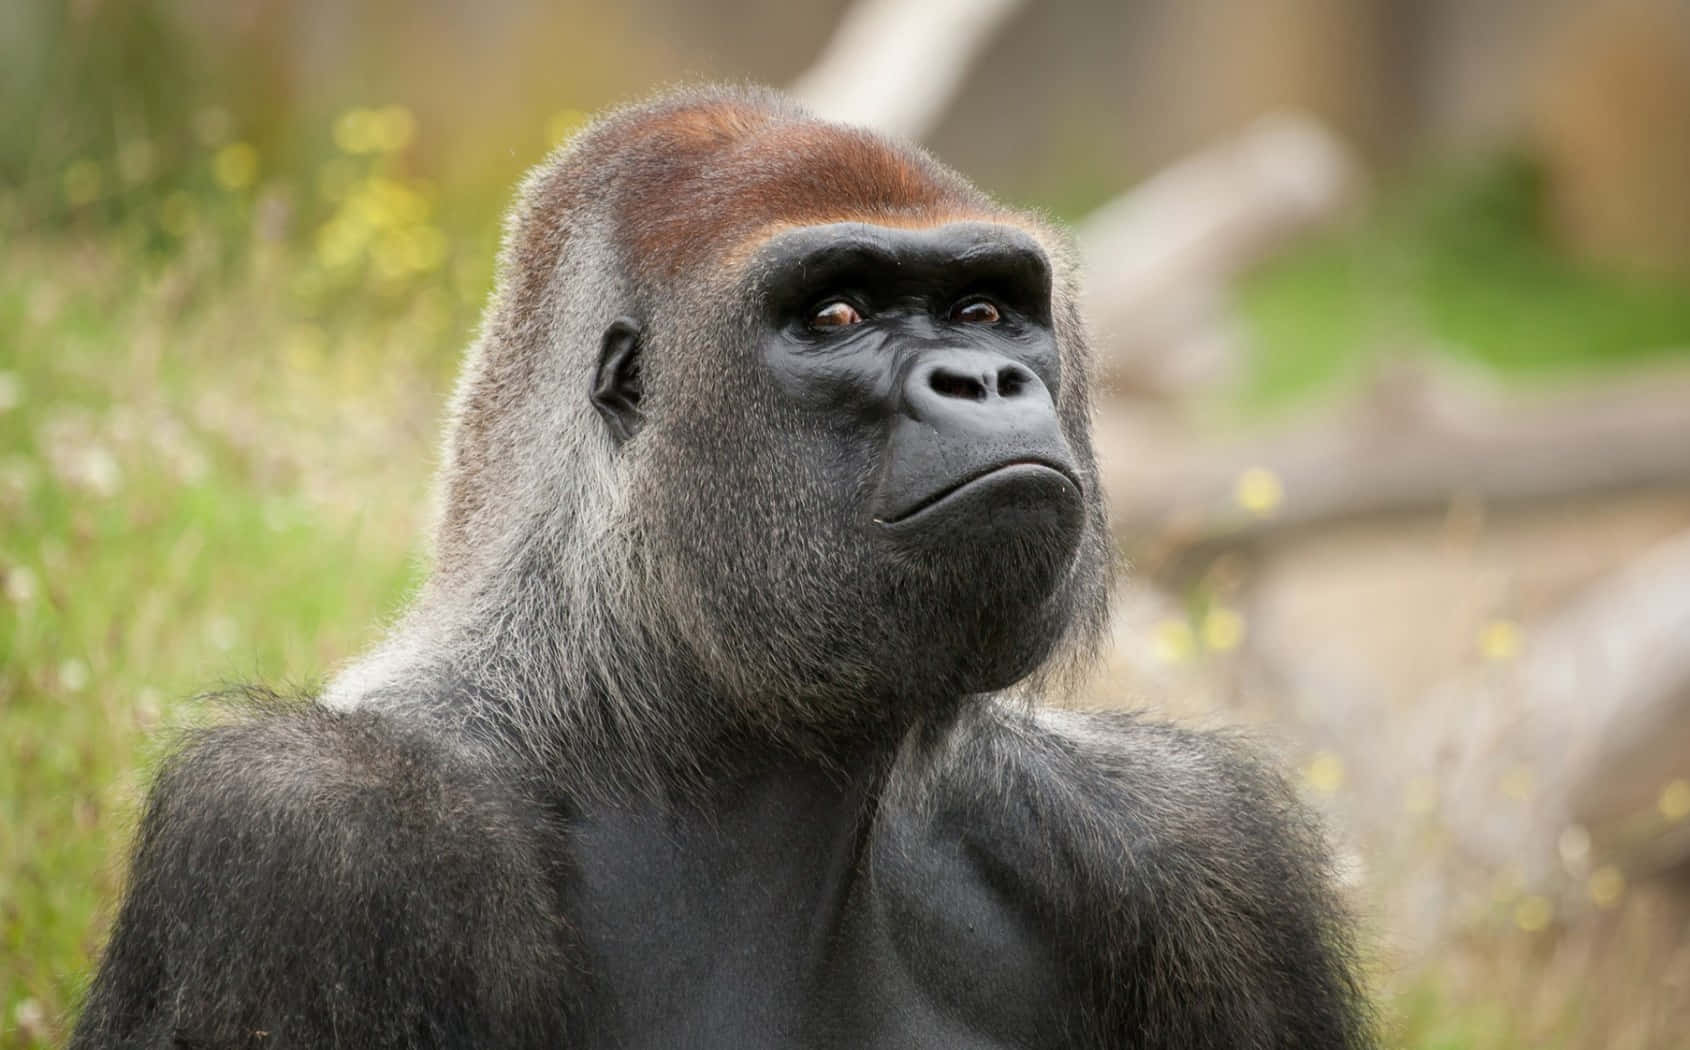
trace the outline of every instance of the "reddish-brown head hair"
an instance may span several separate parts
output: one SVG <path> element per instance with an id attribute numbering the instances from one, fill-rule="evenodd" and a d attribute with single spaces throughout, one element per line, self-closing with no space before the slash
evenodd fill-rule
<path id="1" fill-rule="evenodd" d="M 693 268 L 736 258 L 747 246 L 784 227 L 850 220 L 898 226 L 928 226 L 963 220 L 1007 217 L 987 197 L 921 151 L 864 130 L 820 121 L 773 92 L 744 89 L 714 89 L 669 97 L 612 115 L 583 133 L 530 192 L 542 209 L 569 207 L 588 184 L 603 192 L 628 261 L 641 272 L 666 280 Z M 544 236 L 544 222 L 528 232 Z"/>

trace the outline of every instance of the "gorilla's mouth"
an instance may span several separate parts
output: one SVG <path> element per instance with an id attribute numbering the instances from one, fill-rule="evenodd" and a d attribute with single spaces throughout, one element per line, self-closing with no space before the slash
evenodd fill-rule
<path id="1" fill-rule="evenodd" d="M 1030 504 L 1080 505 L 1083 488 L 1069 470 L 1046 460 L 1024 459 L 990 466 L 889 515 L 875 517 L 876 524 L 887 526 L 911 526 L 953 511 L 989 514 L 994 508 L 1011 506 L 1024 507 Z"/>

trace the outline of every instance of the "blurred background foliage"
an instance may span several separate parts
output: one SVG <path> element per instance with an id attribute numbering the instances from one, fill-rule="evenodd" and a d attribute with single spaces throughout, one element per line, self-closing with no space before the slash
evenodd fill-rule
<path id="1" fill-rule="evenodd" d="M 688 78 L 789 82 L 816 56 L 846 5 L 840 0 L 637 0 L 618 6 L 529 0 L 9 0 L 0 12 L 0 735 L 0 1048 L 57 1045 L 102 938 L 145 770 L 198 691 L 253 678 L 309 686 L 369 640 L 415 582 L 440 403 L 490 287 L 499 216 L 519 175 L 603 106 Z M 1567 382 L 1655 357 L 1690 356 L 1690 46 L 1682 4 L 1279 0 L 1261 3 L 1073 0 L 1032 5 L 1000 35 L 928 145 L 1006 199 L 1076 220 L 1138 179 L 1267 109 L 1294 103 L 1323 117 L 1361 151 L 1375 188 L 1364 206 L 1245 277 L 1240 295 L 1252 349 L 1243 378 L 1221 394 L 1221 417 L 1283 412 L 1352 379 L 1375 355 L 1428 348 L 1517 377 Z M 1531 1018 L 1447 973 L 1397 984 L 1402 1045 L 1449 1047 L 1557 1046 L 1569 1015 Z"/>

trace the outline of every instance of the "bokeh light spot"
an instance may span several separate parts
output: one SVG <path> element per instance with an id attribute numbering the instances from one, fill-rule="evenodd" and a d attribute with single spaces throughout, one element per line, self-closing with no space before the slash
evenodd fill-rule
<path id="1" fill-rule="evenodd" d="M 1625 888 L 1625 878 L 1618 868 L 1612 865 L 1605 865 L 1596 869 L 1589 877 L 1586 888 L 1589 898 L 1598 908 L 1610 908 L 1617 904 L 1623 895 Z"/>
<path id="2" fill-rule="evenodd" d="M 19 565 L 11 567 L 3 572 L 5 597 L 14 604 L 20 606 L 31 604 L 39 592 L 37 580 L 33 571 L 27 567 Z"/>
<path id="3" fill-rule="evenodd" d="M 1273 472 L 1264 468 L 1251 468 L 1242 473 L 1235 484 L 1234 497 L 1239 506 L 1256 516 L 1263 517 L 1273 514 L 1284 501 L 1284 489 L 1280 478 Z"/>
<path id="4" fill-rule="evenodd" d="M 1512 660 L 1517 656 L 1521 648 L 1522 634 L 1518 624 L 1504 619 L 1495 619 L 1484 624 L 1479 635 L 1479 648 L 1485 659 L 1494 662 L 1504 662 Z"/>
<path id="5" fill-rule="evenodd" d="M 1498 785 L 1500 792 L 1506 797 L 1517 802 L 1524 802 L 1529 800 L 1535 792 L 1535 778 L 1532 768 L 1524 764 L 1517 764 L 1504 771 Z"/>
<path id="6" fill-rule="evenodd" d="M 1547 897 L 1535 893 L 1524 897 L 1515 905 L 1513 917 L 1515 925 L 1524 932 L 1533 933 L 1540 932 L 1546 928 L 1554 917 L 1554 907 Z"/>
<path id="7" fill-rule="evenodd" d="M 376 116 L 371 110 L 363 108 L 353 108 L 341 114 L 333 124 L 332 137 L 337 147 L 346 153 L 357 154 L 372 152 L 377 148 Z"/>
<path id="8" fill-rule="evenodd" d="M 87 664 L 79 659 L 72 658 L 62 661 L 57 670 L 58 682 L 64 691 L 72 693 L 79 692 L 88 685 L 91 675 Z"/>
<path id="9" fill-rule="evenodd" d="M 1322 751 L 1315 754 L 1305 766 L 1303 770 L 1303 780 L 1311 790 L 1319 794 L 1328 795 L 1336 793 L 1343 785 L 1345 774 L 1343 762 L 1336 754 L 1328 751 Z"/>
<path id="10" fill-rule="evenodd" d="M 213 175 L 218 184 L 226 190 L 235 191 L 250 187 L 256 179 L 258 171 L 258 153 L 255 147 L 246 142 L 235 142 L 222 147 L 215 154 L 213 164 Z"/>
<path id="11" fill-rule="evenodd" d="M 6 413 L 17 407 L 22 403 L 24 394 L 22 384 L 16 373 L 8 371 L 0 371 L 0 413 Z"/>
<path id="12" fill-rule="evenodd" d="M 1229 608 L 1217 606 L 1209 610 L 1202 623 L 1202 639 L 1205 647 L 1211 651 L 1224 652 L 1237 648 L 1245 637 L 1246 627 L 1243 616 Z"/>
<path id="13" fill-rule="evenodd" d="M 1680 778 L 1670 781 L 1663 789 L 1658 800 L 1658 808 L 1661 815 L 1671 822 L 1681 821 L 1690 816 L 1690 780 Z"/>
<path id="14" fill-rule="evenodd" d="M 1189 624 L 1184 618 L 1170 617 L 1158 622 L 1153 629 L 1151 641 L 1152 655 L 1158 662 L 1171 665 L 1186 663 L 1192 660 L 1196 651 L 1196 640 Z"/>

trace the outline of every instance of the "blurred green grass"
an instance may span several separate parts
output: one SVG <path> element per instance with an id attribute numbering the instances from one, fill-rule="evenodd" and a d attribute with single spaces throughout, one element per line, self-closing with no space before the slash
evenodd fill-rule
<path id="1" fill-rule="evenodd" d="M 59 1020 L 79 992 L 119 885 L 124 850 L 147 766 L 171 728 L 189 716 L 193 694 L 237 682 L 310 683 L 353 653 L 399 605 L 417 575 L 415 550 L 433 437 L 371 418 L 433 415 L 445 346 L 463 332 L 441 332 L 439 346 L 410 350 L 416 307 L 353 325 L 309 362 L 289 340 L 301 322 L 278 309 L 256 262 L 235 275 L 216 262 L 135 258 L 131 239 L 118 235 L 9 245 L 0 272 L 0 521 L 0 726 L 8 755 L 0 773 L 0 1046 L 49 1046 L 61 1042 Z M 384 392 L 380 373 L 389 367 L 431 377 Z M 345 450 L 355 488 L 323 468 Z"/>
<path id="2" fill-rule="evenodd" d="M 1355 378 L 1372 362 L 1384 357 L 1441 354 L 1490 370 L 1512 381 L 1571 383 L 1613 369 L 1673 356 L 1690 358 L 1690 289 L 1683 284 L 1630 278 L 1585 267 L 1557 252 L 1546 233 L 1541 178 L 1530 157 L 1506 153 L 1445 170 L 1432 170 L 1386 190 L 1363 221 L 1308 242 L 1244 281 L 1241 299 L 1256 345 L 1240 398 L 1245 411 L 1281 411 Z"/>
<path id="3" fill-rule="evenodd" d="M 322 138 L 338 143 L 307 169 L 270 171 L 270 159 L 231 134 L 203 143 L 184 161 L 189 173 L 113 201 L 68 169 L 53 184 L 64 209 L 27 224 L 23 205 L 0 209 L 6 245 L 0 266 L 0 725 L 7 743 L 0 781 L 0 1049 L 58 1045 L 119 890 L 124 850 L 148 769 L 173 727 L 195 717 L 194 694 L 245 680 L 310 685 L 369 641 L 419 578 L 417 556 L 440 402 L 489 284 L 492 230 L 454 231 L 438 190 L 404 172 L 402 118 L 380 107 L 353 111 Z M 1431 347 L 1523 377 L 1584 374 L 1690 348 L 1690 292 L 1589 273 L 1557 257 L 1540 235 L 1529 168 L 1508 160 L 1453 178 L 1430 178 L 1385 201 L 1373 216 L 1301 248 L 1248 280 L 1241 298 L 1260 349 L 1236 403 L 1241 412 L 1276 410 L 1332 390 L 1378 354 Z M 1533 1029 L 1445 986 L 1410 980 L 1398 1003 L 1399 1045 L 1426 1048 L 1524 1047 Z M 355 136 L 345 120 L 394 124 L 381 142 Z"/>

